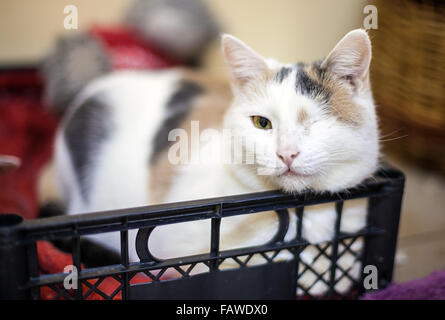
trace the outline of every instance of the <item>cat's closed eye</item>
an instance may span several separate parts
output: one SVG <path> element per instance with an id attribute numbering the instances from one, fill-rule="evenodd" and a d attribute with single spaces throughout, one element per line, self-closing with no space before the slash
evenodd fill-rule
<path id="1" fill-rule="evenodd" d="M 264 117 L 258 116 L 251 116 L 253 123 L 257 128 L 266 130 L 271 129 L 272 129 L 272 124 L 270 120 Z"/>

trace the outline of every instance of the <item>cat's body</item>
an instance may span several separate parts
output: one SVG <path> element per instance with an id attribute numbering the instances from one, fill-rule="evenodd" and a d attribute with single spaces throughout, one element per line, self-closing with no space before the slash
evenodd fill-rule
<path id="1" fill-rule="evenodd" d="M 288 192 L 298 192 L 307 188 L 333 192 L 356 185 L 376 171 L 378 155 L 378 137 L 375 113 L 368 77 L 370 54 L 369 40 L 363 31 L 353 31 L 344 38 L 325 61 L 312 64 L 284 65 L 272 60 L 265 60 L 234 38 L 226 36 L 223 42 L 223 51 L 234 81 L 232 85 L 233 97 L 229 85 L 213 83 L 201 75 L 178 69 L 152 72 L 118 72 L 93 82 L 82 92 L 68 111 L 57 135 L 55 151 L 55 166 L 60 188 L 70 214 L 131 207 L 163 202 L 172 202 L 270 190 L 281 188 Z M 150 238 L 150 249 L 154 255 L 163 258 L 208 252 L 210 241 L 210 221 L 198 221 L 189 223 L 157 227 Z M 221 227 L 221 250 L 262 244 L 274 237 L 278 224 L 277 215 L 272 211 L 223 219 Z M 309 242 L 316 243 L 329 240 L 332 236 L 336 216 L 333 203 L 305 208 L 303 235 Z M 209 139 L 211 127 L 221 138 L 223 130 L 229 130 L 231 136 L 247 138 L 242 144 L 243 154 L 252 156 L 253 162 L 246 163 L 246 158 L 240 163 L 219 161 L 207 163 L 194 162 L 196 155 L 203 157 L 219 152 L 222 156 L 230 139 Z M 365 224 L 366 200 L 346 201 L 342 221 L 342 232 L 355 232 Z M 177 153 L 171 151 L 172 144 L 178 146 L 178 141 L 168 142 L 169 131 L 182 128 L 188 139 L 186 163 L 175 164 Z M 302 259 L 321 273 L 329 267 L 329 260 L 323 256 L 314 262 L 316 251 L 309 248 L 302 253 Z M 109 248 L 119 250 L 120 242 L 117 233 L 92 237 Z M 345 270 L 351 265 L 358 278 L 359 263 L 354 263 L 354 256 L 346 254 L 342 262 Z M 285 241 L 295 237 L 295 215 L 290 213 L 290 226 Z M 325 285 L 321 282 L 310 291 L 314 294 L 325 291 Z M 346 290 L 350 282 L 339 281 L 338 291 Z M 138 261 L 134 248 L 130 247 L 130 260 Z M 313 279 L 302 277 L 301 281 L 309 286 Z M 198 144 L 192 141 L 199 133 L 203 134 Z M 359 251 L 363 243 L 357 242 L 354 248 Z M 134 240 L 135 231 L 131 231 L 129 240 Z M 257 151 L 259 145 L 267 147 L 261 152 Z M 283 253 L 279 258 L 286 259 L 290 257 Z"/>

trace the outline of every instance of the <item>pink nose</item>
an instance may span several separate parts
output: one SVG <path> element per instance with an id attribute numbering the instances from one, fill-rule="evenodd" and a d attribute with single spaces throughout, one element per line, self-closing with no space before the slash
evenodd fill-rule
<path id="1" fill-rule="evenodd" d="M 294 150 L 292 151 L 281 151 L 277 152 L 277 155 L 283 162 L 285 164 L 289 167 L 291 167 L 292 163 L 297 156 L 298 156 L 300 152 Z"/>

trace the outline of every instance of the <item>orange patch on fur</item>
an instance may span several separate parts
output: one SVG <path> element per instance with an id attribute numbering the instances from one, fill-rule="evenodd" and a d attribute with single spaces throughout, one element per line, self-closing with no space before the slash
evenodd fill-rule
<path id="1" fill-rule="evenodd" d="M 204 92 L 193 101 L 194 104 L 187 116 L 178 127 L 185 130 L 190 139 L 191 121 L 199 121 L 199 130 L 201 131 L 210 128 L 220 129 L 224 116 L 232 101 L 232 94 L 230 88 L 226 82 L 221 82 L 217 79 L 213 79 L 201 73 L 184 70 L 182 80 L 193 82 L 203 88 Z M 169 147 L 156 158 L 155 162 L 151 164 L 150 168 L 149 189 L 149 195 L 150 203 L 163 203 L 168 191 L 175 176 L 175 172 L 176 166 L 170 163 L 168 156 Z M 190 156 L 190 140 L 188 144 Z"/>
<path id="2" fill-rule="evenodd" d="M 353 102 L 352 99 L 351 87 L 343 81 L 333 76 L 328 75 L 321 79 L 318 74 L 313 65 L 307 65 L 304 70 L 311 79 L 325 87 L 331 94 L 329 101 L 330 109 L 333 115 L 337 117 L 341 121 L 351 125 L 358 126 L 362 120 L 361 106 Z"/>
<path id="3" fill-rule="evenodd" d="M 302 109 L 298 114 L 298 118 L 297 119 L 299 123 L 304 123 L 309 117 L 309 115 L 306 110 Z"/>

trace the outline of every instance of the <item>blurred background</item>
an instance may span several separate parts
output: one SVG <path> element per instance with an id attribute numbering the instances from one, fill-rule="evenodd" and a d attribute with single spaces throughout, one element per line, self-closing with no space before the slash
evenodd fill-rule
<path id="1" fill-rule="evenodd" d="M 290 62 L 320 58 L 327 54 L 346 32 L 361 25 L 365 1 L 343 0 L 332 1 L 318 0 L 308 2 L 295 0 L 279 0 L 275 1 L 265 0 L 203 0 L 222 26 L 223 31 L 233 34 L 249 43 L 253 47 L 266 56 L 272 56 L 283 61 Z M 22 62 L 36 62 L 46 54 L 54 44 L 56 37 L 62 34 L 69 35 L 77 31 L 88 30 L 93 24 L 113 25 L 121 21 L 134 0 L 117 0 L 113 1 L 99 0 L 94 1 L 82 0 L 42 0 L 37 3 L 24 0 L 3 0 L 0 4 L 0 63 L 7 64 Z M 75 5 L 78 9 L 78 30 L 66 30 L 63 23 L 66 15 L 62 12 L 66 5 Z M 207 54 L 206 63 L 219 73 L 224 70 L 219 51 L 218 44 L 214 43 Z"/>
<path id="2" fill-rule="evenodd" d="M 165 62 L 157 53 L 157 48 L 165 49 L 155 36 L 164 34 L 162 26 L 149 31 L 149 38 L 156 44 L 152 49 L 159 61 L 164 61 L 166 66 L 172 64 L 198 64 L 217 77 L 227 77 L 216 37 L 217 31 L 232 33 L 266 56 L 272 56 L 284 62 L 308 61 L 321 58 L 326 55 L 343 35 L 352 29 L 362 27 L 366 15 L 363 11 L 367 4 L 375 5 L 378 10 L 378 29 L 369 31 L 375 48 L 371 74 L 379 113 L 381 118 L 382 136 L 386 161 L 403 170 L 407 176 L 406 189 L 403 207 L 394 281 L 401 282 L 422 277 L 445 267 L 445 77 L 445 12 L 443 1 L 403 1 L 319 0 L 309 1 L 285 0 L 205 0 L 211 18 L 205 16 L 207 27 L 216 33 L 203 36 L 206 40 L 194 57 L 175 55 L 171 49 Z M 0 5 L 0 67 L 3 71 L 0 80 L 0 153 L 23 157 L 46 150 L 41 158 L 33 160 L 34 168 L 45 162 L 50 154 L 50 143 L 42 144 L 43 139 L 50 137 L 57 122 L 51 115 L 39 113 L 49 128 L 46 132 L 31 121 L 36 118 L 34 113 L 24 117 L 17 111 L 36 107 L 40 102 L 41 80 L 28 67 L 38 66 L 54 47 L 57 39 L 87 33 L 106 40 L 109 48 L 116 48 L 116 38 L 122 30 L 108 32 L 108 27 L 125 24 L 141 26 L 138 17 L 126 14 L 135 1 L 131 0 L 56 0 L 1 0 Z M 9 210 L 34 212 L 36 206 L 11 207 L 12 198 L 23 204 L 23 194 L 28 194 L 31 203 L 36 200 L 32 192 L 36 175 L 26 177 L 26 182 L 16 182 L 27 173 L 20 168 L 16 176 L 4 177 L 0 198 Z M 74 5 L 78 11 L 78 29 L 65 29 L 64 20 L 67 15 L 64 11 L 65 5 Z M 21 147 L 16 142 L 10 143 L 18 134 L 32 136 L 36 140 Z M 122 51 L 116 50 L 111 63 L 112 67 L 122 66 Z M 144 55 L 139 67 L 154 65 L 153 56 Z M 22 87 L 26 87 L 27 100 L 12 94 Z M 25 71 L 19 76 L 10 70 L 18 67 Z M 6 109 L 14 102 L 21 108 Z M 12 126 L 1 119 L 14 119 Z M 6 190 L 4 186 L 8 183 L 15 186 Z M 109 65 L 105 62 L 103 69 L 107 72 Z M 95 25 L 102 28 L 91 31 Z"/>

